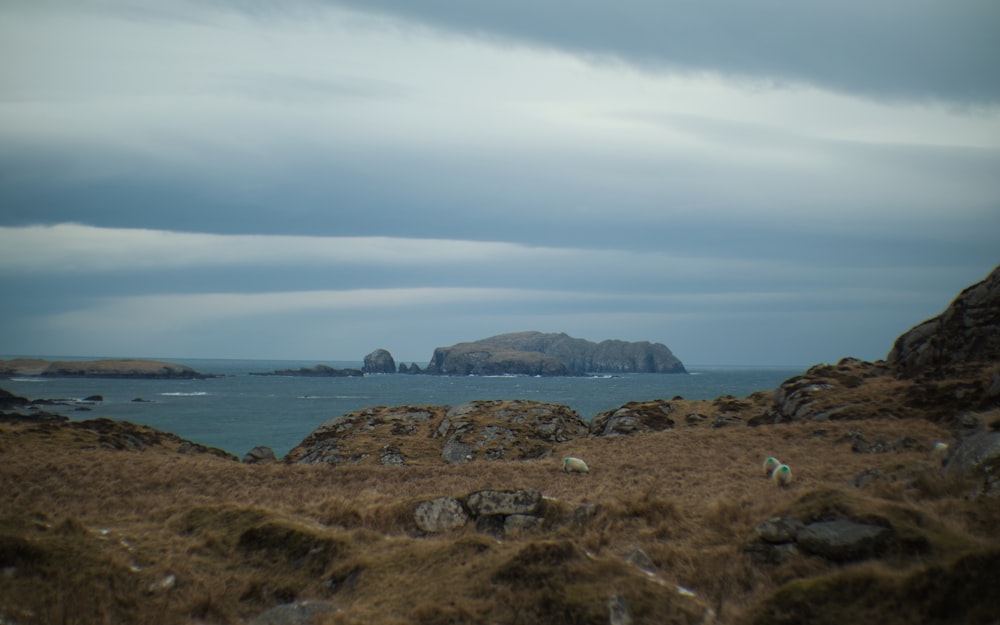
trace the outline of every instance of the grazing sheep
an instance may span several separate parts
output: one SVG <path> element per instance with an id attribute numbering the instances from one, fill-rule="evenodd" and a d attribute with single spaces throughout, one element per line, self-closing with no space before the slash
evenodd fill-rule
<path id="1" fill-rule="evenodd" d="M 771 475 L 771 480 L 775 482 L 779 486 L 783 487 L 788 485 L 792 480 L 792 474 L 789 466 L 784 464 L 779 464 L 773 471 Z"/>
<path id="2" fill-rule="evenodd" d="M 781 464 L 775 457 L 769 457 L 764 460 L 763 465 L 763 469 L 766 476 L 770 476 L 775 468 Z"/>
<path id="3" fill-rule="evenodd" d="M 569 472 L 589 473 L 589 466 L 581 459 L 573 457 L 565 457 L 563 463 L 563 467 L 564 471 Z"/>
<path id="4" fill-rule="evenodd" d="M 949 451 L 949 444 L 939 441 L 933 445 L 932 452 L 935 457 L 939 459 L 943 465 L 947 459 Z"/>

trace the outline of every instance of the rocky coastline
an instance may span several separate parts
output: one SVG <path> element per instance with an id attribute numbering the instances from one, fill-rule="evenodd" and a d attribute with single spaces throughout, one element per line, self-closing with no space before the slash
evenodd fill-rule
<path id="1" fill-rule="evenodd" d="M 480 400 L 454 406 L 375 406 L 330 418 L 281 459 L 261 445 L 239 459 L 144 426 L 98 419 L 77 422 L 31 410 L 27 399 L 0 393 L 0 450 L 5 456 L 0 538 L 0 621 L 26 622 L 128 622 L 251 624 L 327 622 L 468 623 L 660 623 L 756 625 L 845 622 L 994 624 L 1000 605 L 994 587 L 1000 568 L 1000 348 L 1000 266 L 983 281 L 961 292 L 942 314 L 901 335 L 883 361 L 848 359 L 815 366 L 770 390 L 698 401 L 677 397 L 625 404 L 586 421 L 566 406 L 545 402 Z M 775 483 L 760 468 L 767 456 L 778 456 L 795 478 Z M 561 469 L 564 456 L 585 458 L 590 472 L 574 475 Z M 387 369 L 384 355 L 365 365 Z"/>

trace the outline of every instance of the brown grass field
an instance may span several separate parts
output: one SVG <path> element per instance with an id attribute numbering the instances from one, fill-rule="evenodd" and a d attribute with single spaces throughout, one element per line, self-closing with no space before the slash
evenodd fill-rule
<path id="1" fill-rule="evenodd" d="M 445 624 L 450 623 L 609 623 L 609 602 L 618 596 L 627 602 L 633 623 L 851 623 L 866 619 L 883 623 L 947 623 L 956 609 L 968 623 L 1000 623 L 1000 603 L 981 590 L 995 583 L 1000 551 L 1000 502 L 997 497 L 967 498 L 965 485 L 945 477 L 929 450 L 935 441 L 953 438 L 946 425 L 925 420 L 881 417 L 864 420 L 795 423 L 754 427 L 682 427 L 658 433 L 579 439 L 554 447 L 549 458 L 448 465 L 435 458 L 401 467 L 355 466 L 244 465 L 209 453 L 179 453 L 174 437 L 137 451 L 106 448 L 97 431 L 63 424 L 0 423 L 0 624 L 42 623 L 244 623 L 275 605 L 303 599 L 327 599 L 342 609 L 317 623 Z M 777 565 L 756 562 L 744 549 L 759 523 L 777 514 L 808 521 L 842 516 L 893 525 L 900 538 L 887 555 L 875 561 L 841 564 L 803 554 Z M 534 487 L 547 498 L 543 528 L 499 539 L 469 527 L 438 535 L 421 535 L 412 520 L 415 503 L 440 495 L 460 497 L 478 490 Z M 795 479 L 787 489 L 774 486 L 759 467 L 770 454 L 793 466 Z M 852 451 L 851 439 L 857 435 L 897 444 L 892 452 L 863 454 Z M 562 473 L 559 460 L 568 454 L 585 458 L 593 470 L 587 475 Z M 624 559 L 637 546 L 652 560 L 654 570 L 648 574 Z M 880 468 L 883 477 L 858 488 L 856 476 Z M 1000 416 L 994 411 L 981 416 L 985 423 Z"/>

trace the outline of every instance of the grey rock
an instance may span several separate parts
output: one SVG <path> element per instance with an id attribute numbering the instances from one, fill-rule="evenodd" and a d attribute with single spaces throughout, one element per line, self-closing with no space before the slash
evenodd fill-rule
<path id="1" fill-rule="evenodd" d="M 835 561 L 853 561 L 876 557 L 883 553 L 894 531 L 889 528 L 845 520 L 835 520 L 808 524 L 797 533 L 796 544 L 805 551 Z"/>
<path id="2" fill-rule="evenodd" d="M 754 540 L 744 545 L 744 552 L 748 554 L 754 562 L 761 564 L 781 564 L 790 561 L 800 554 L 799 550 L 795 543 L 786 543 L 774 544 L 761 540 Z"/>
<path id="3" fill-rule="evenodd" d="M 470 461 L 473 455 L 475 448 L 473 445 L 461 442 L 455 437 L 451 437 L 445 444 L 442 450 L 442 458 L 449 463 L 464 463 Z"/>
<path id="4" fill-rule="evenodd" d="M 528 532 L 540 528 L 544 520 L 540 517 L 535 515 L 521 514 L 512 514 L 505 517 L 503 526 L 504 534 L 510 534 L 520 532 Z"/>
<path id="5" fill-rule="evenodd" d="M 591 420 L 589 430 L 590 436 L 604 436 L 627 435 L 636 433 L 661 431 L 671 429 L 675 426 L 675 421 L 670 415 L 673 410 L 671 402 L 659 399 L 645 402 L 630 402 L 618 408 L 602 412 L 597 415 Z"/>
<path id="6" fill-rule="evenodd" d="M 755 534 L 762 540 L 768 543 L 775 544 L 786 543 L 795 541 L 797 533 L 804 527 L 804 524 L 795 519 L 780 517 L 772 517 L 757 525 L 754 529 Z"/>
<path id="7" fill-rule="evenodd" d="M 390 352 L 384 349 L 377 349 L 365 356 L 362 370 L 364 373 L 375 374 L 395 373 L 397 369 L 396 364 Z"/>
<path id="8" fill-rule="evenodd" d="M 651 572 L 655 571 L 656 567 L 652 560 L 645 551 L 638 547 L 634 547 L 624 558 L 626 562 L 635 566 L 644 571 Z"/>
<path id="9" fill-rule="evenodd" d="M 399 448 L 394 445 L 385 445 L 382 450 L 379 456 L 379 463 L 384 465 L 399 466 L 405 465 L 405 458 Z"/>
<path id="10" fill-rule="evenodd" d="M 950 475 L 962 475 L 972 479 L 977 483 L 973 495 L 983 494 L 992 495 L 1000 495 L 1000 432 L 994 431 L 979 431 L 963 438 L 956 444 L 945 465 L 944 470 Z"/>
<path id="11" fill-rule="evenodd" d="M 469 517 L 460 501 L 451 497 L 440 497 L 419 503 L 414 510 L 414 517 L 417 527 L 421 530 L 428 533 L 439 533 L 463 527 L 468 521 Z"/>
<path id="12" fill-rule="evenodd" d="M 608 598 L 607 603 L 609 614 L 608 625 L 632 625 L 633 621 L 627 601 L 622 597 L 618 595 L 614 595 Z"/>
<path id="13" fill-rule="evenodd" d="M 525 488 L 513 490 L 485 490 L 472 493 L 465 498 L 465 504 L 473 516 L 504 515 L 511 515 L 516 514 L 527 515 L 536 514 L 542 507 L 542 494 L 534 488 Z"/>
<path id="14" fill-rule="evenodd" d="M 241 462 L 248 464 L 254 464 L 271 463 L 276 461 L 276 457 L 273 449 L 266 446 L 256 446 L 244 455 Z"/>
<path id="15" fill-rule="evenodd" d="M 341 611 L 334 604 L 326 601 L 312 600 L 305 600 L 287 604 L 279 605 L 264 612 L 249 621 L 247 625 L 310 625 L 315 622 L 316 617 L 326 614 L 330 614 Z"/>

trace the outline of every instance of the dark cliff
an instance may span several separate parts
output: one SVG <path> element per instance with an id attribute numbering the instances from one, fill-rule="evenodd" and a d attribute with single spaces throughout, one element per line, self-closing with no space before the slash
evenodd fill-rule
<path id="1" fill-rule="evenodd" d="M 916 326 L 899 337 L 887 357 L 887 364 L 900 374 L 906 376 L 947 374 L 956 367 L 982 363 L 1000 363 L 1000 265 L 983 280 L 963 290 L 943 313 Z"/>
<path id="2" fill-rule="evenodd" d="M 473 373 L 482 374 L 577 375 L 587 373 L 686 373 L 684 366 L 665 345 L 658 343 L 608 340 L 598 343 L 571 337 L 563 333 L 546 333 L 530 331 L 499 335 L 478 341 L 437 348 L 427 369 L 426 373 L 461 375 Z"/>

